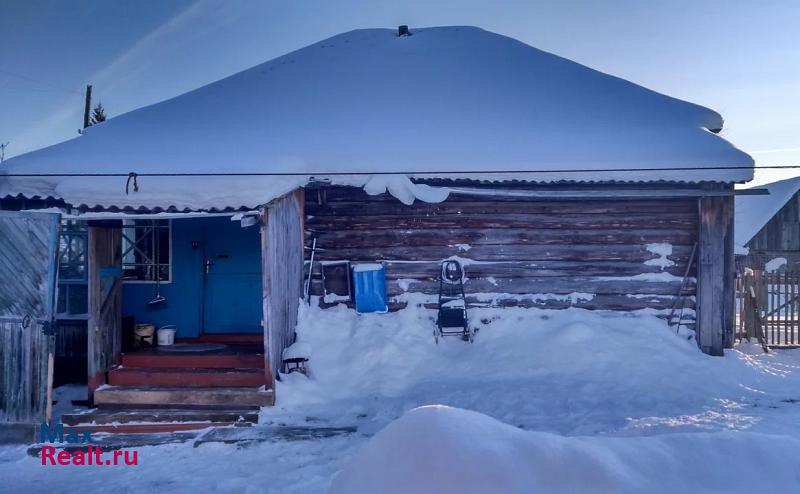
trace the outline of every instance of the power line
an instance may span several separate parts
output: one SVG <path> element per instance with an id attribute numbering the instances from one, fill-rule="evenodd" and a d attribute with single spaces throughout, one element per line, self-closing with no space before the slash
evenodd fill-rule
<path id="1" fill-rule="evenodd" d="M 626 168 L 584 169 L 514 170 L 503 170 L 481 171 L 467 170 L 445 171 L 383 171 L 315 172 L 171 172 L 87 173 L 76 172 L 48 173 L 0 173 L 0 177 L 130 177 L 134 176 L 141 177 L 237 177 L 260 176 L 339 176 L 354 175 L 358 176 L 375 175 L 476 175 L 498 174 L 500 175 L 525 174 L 591 173 L 640 172 L 680 171 L 736 170 L 800 169 L 800 165 L 763 165 L 761 166 L 725 166 L 691 167 Z"/>
<path id="2" fill-rule="evenodd" d="M 31 82 L 42 86 L 47 87 L 51 90 L 61 91 L 64 92 L 77 94 L 81 94 L 80 91 L 74 90 L 51 84 L 51 83 L 21 74 L 9 71 L 5 69 L 0 69 L 0 73 L 4 74 Z"/>

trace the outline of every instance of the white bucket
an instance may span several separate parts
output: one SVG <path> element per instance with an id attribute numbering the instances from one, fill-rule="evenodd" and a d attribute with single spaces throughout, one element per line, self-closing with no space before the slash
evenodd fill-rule
<path id="1" fill-rule="evenodd" d="M 162 327 L 157 330 L 157 338 L 159 346 L 164 346 L 173 345 L 175 337 L 176 330 L 176 326 L 172 325 L 168 325 Z"/>

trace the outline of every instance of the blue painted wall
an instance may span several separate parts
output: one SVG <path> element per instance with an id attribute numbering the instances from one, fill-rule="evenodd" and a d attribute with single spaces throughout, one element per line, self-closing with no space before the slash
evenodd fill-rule
<path id="1" fill-rule="evenodd" d="M 123 314 L 134 316 L 136 323 L 150 323 L 158 327 L 169 324 L 177 325 L 179 337 L 197 337 L 203 332 L 261 332 L 261 328 L 260 241 L 258 226 L 241 229 L 238 221 L 233 222 L 227 217 L 177 219 L 172 221 L 172 281 L 161 285 L 161 293 L 167 300 L 166 308 L 156 311 L 147 311 L 147 302 L 155 297 L 155 283 L 125 283 L 123 289 Z M 209 283 L 204 283 L 205 263 L 207 258 L 213 263 L 210 269 Z M 208 309 L 204 318 L 204 302 Z"/>

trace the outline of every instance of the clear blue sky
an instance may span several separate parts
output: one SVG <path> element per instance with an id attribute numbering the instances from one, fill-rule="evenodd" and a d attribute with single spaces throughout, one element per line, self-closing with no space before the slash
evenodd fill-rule
<path id="1" fill-rule="evenodd" d="M 83 90 L 86 83 L 94 84 L 95 101 L 101 101 L 110 116 L 166 99 L 332 35 L 355 28 L 396 26 L 475 25 L 516 38 L 529 44 L 670 95 L 708 106 L 722 113 L 727 123 L 723 135 L 756 158 L 759 164 L 800 164 L 800 4 L 797 0 L 747 1 L 716 0 L 668 1 L 612 0 L 579 1 L 489 0 L 388 1 L 374 0 L 303 1 L 191 0 L 138 1 L 84 0 L 71 2 L 52 0 L 0 0 L 0 143 L 9 141 L 7 157 L 75 137 L 82 120 Z M 796 172 L 758 172 L 755 184 L 800 173 Z"/>

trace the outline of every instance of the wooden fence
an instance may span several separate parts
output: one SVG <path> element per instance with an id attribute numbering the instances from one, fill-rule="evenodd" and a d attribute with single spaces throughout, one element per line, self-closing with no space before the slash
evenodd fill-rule
<path id="1" fill-rule="evenodd" d="M 736 340 L 754 338 L 766 347 L 800 346 L 800 272 L 770 273 L 758 270 L 749 270 L 739 274 L 736 281 Z"/>

